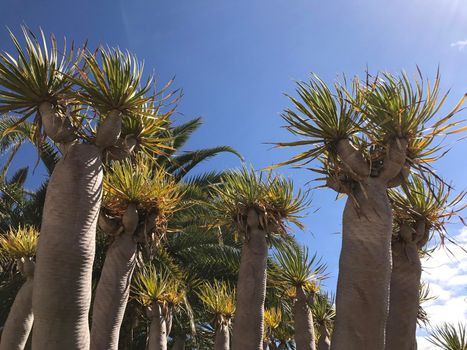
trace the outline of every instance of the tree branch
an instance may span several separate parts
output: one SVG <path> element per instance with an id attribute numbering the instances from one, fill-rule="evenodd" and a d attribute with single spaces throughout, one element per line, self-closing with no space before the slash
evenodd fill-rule
<path id="1" fill-rule="evenodd" d="M 370 169 L 369 165 L 362 152 L 357 149 L 352 145 L 348 139 L 340 139 L 337 144 L 337 152 L 342 162 L 345 169 L 352 178 L 357 181 L 360 181 L 368 177 L 370 173 Z"/>

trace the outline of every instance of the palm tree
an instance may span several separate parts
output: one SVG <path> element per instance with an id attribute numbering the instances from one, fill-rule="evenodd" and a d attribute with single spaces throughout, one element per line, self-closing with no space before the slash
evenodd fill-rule
<path id="1" fill-rule="evenodd" d="M 227 283 L 216 280 L 214 283 L 205 283 L 199 287 L 198 296 L 214 319 L 215 333 L 214 350 L 230 350 L 230 326 L 235 310 L 235 290 Z"/>
<path id="2" fill-rule="evenodd" d="M 319 157 L 322 167 L 314 170 L 323 175 L 327 186 L 348 197 L 343 215 L 343 231 L 336 299 L 337 314 L 332 343 L 335 350 L 350 350 L 368 348 L 379 350 L 384 349 L 391 264 L 390 248 L 392 229 L 392 211 L 386 192 L 388 188 L 399 185 L 411 169 L 422 171 L 427 169 L 426 163 L 434 159 L 434 153 L 440 148 L 431 144 L 434 138 L 454 125 L 450 120 L 462 103 L 462 99 L 453 111 L 428 128 L 446 97 L 444 95 L 438 104 L 439 86 L 439 77 L 425 89 L 420 77 L 413 85 L 405 74 L 397 77 L 386 72 L 373 78 L 369 74 L 363 83 L 357 77 L 353 81 L 353 92 L 336 82 L 334 93 L 319 77 L 313 76 L 309 83 L 299 82 L 297 90 L 299 98 L 289 97 L 297 110 L 286 109 L 282 116 L 289 131 L 302 139 L 297 141 L 278 143 L 279 147 L 307 146 L 311 148 L 276 166 L 291 164 L 301 167 Z"/>
<path id="3" fill-rule="evenodd" d="M 291 245 L 278 250 L 275 255 L 275 258 L 279 264 L 279 268 L 277 272 L 284 285 L 294 288 L 294 303 L 293 310 L 295 330 L 295 339 L 297 350 L 316 350 L 313 315 L 308 304 L 308 299 L 313 298 L 313 294 L 316 289 L 317 282 L 324 277 L 326 266 L 317 258 L 316 254 L 310 257 L 307 248 L 295 245 Z"/>
<path id="4" fill-rule="evenodd" d="M 182 199 L 183 189 L 166 173 L 165 169 L 156 167 L 148 157 L 139 156 L 132 160 L 127 160 L 113 163 L 104 178 L 104 191 L 103 208 L 100 215 L 100 227 L 108 235 L 112 237 L 113 241 L 108 248 L 100 279 L 97 286 L 93 309 L 91 336 L 91 349 L 118 349 L 119 333 L 130 291 L 130 284 L 136 263 L 137 247 L 138 242 L 142 243 L 158 241 L 166 234 L 168 221 Z"/>
<path id="5" fill-rule="evenodd" d="M 432 344 L 441 349 L 446 350 L 467 350 L 467 325 L 463 323 L 459 322 L 457 325 L 446 323 L 436 327 L 430 332 L 430 336 L 428 339 Z"/>
<path id="6" fill-rule="evenodd" d="M 147 350 L 167 350 L 167 338 L 170 331 L 170 326 L 174 309 L 186 303 L 186 296 L 184 287 L 180 281 L 170 276 L 168 271 L 161 270 L 159 273 L 154 266 L 150 265 L 144 268 L 136 274 L 134 284 L 134 292 L 139 302 L 146 307 L 147 316 L 150 320 L 150 329 Z"/>
<path id="7" fill-rule="evenodd" d="M 455 217 L 463 207 L 459 206 L 466 193 L 461 194 L 450 200 L 451 188 L 444 184 L 443 180 L 427 177 L 425 181 L 415 176 L 410 178 L 403 187 L 403 191 L 392 190 L 388 193 L 394 209 L 394 233 L 392 243 L 392 253 L 393 267 L 391 276 L 390 295 L 390 305 L 386 331 L 387 335 L 386 350 L 412 350 L 416 343 L 416 327 L 419 314 L 419 305 L 421 285 L 421 275 L 422 269 L 420 257 L 428 241 L 437 232 L 443 241 L 447 234 L 445 227 L 449 220 Z"/>
<path id="8" fill-rule="evenodd" d="M 45 136 L 57 143 L 65 155 L 57 164 L 50 179 L 44 206 L 40 241 L 38 245 L 33 295 L 35 322 L 33 337 L 33 347 L 37 349 L 89 349 L 89 336 L 88 317 L 91 295 L 91 279 L 95 245 L 95 232 L 100 205 L 102 186 L 102 159 L 111 147 L 118 145 L 125 149 L 130 149 L 139 142 L 133 138 L 127 138 L 119 143 L 123 119 L 137 118 L 138 113 L 151 98 L 146 95 L 151 85 L 151 79 L 142 84 L 142 67 L 132 55 L 116 50 L 100 49 L 97 55 L 82 51 L 75 57 L 71 49 L 60 56 L 54 36 L 49 50 L 42 32 L 42 44 L 28 29 L 23 28 L 26 49 L 22 48 L 16 37 L 10 33 L 18 54 L 17 60 L 7 53 L 0 55 L 0 113 L 15 111 L 22 114 L 20 122 L 34 115 L 35 143 L 40 145 Z M 167 116 L 159 117 L 155 108 L 152 115 L 138 116 L 145 124 L 162 126 Z M 80 58 L 84 58 L 84 67 L 79 68 Z M 92 127 L 97 123 L 97 131 Z M 159 144 L 152 142 L 153 147 Z"/>
<path id="9" fill-rule="evenodd" d="M 331 344 L 330 339 L 330 335 L 332 331 L 335 316 L 334 301 L 333 297 L 326 294 L 320 292 L 315 294 L 313 301 L 311 305 L 311 309 L 316 327 L 318 331 L 319 337 L 317 343 L 317 350 L 330 350 Z"/>
<path id="10" fill-rule="evenodd" d="M 12 229 L 5 235 L 0 235 L 0 254 L 8 259 L 16 261 L 17 267 L 21 274 L 26 280 L 18 292 L 11 308 L 7 319 L 4 325 L 0 341 L 0 350 L 23 350 L 29 337 L 33 324 L 32 296 L 34 273 L 34 256 L 36 252 L 38 233 L 33 227 L 20 227 L 16 229 Z"/>
<path id="11" fill-rule="evenodd" d="M 237 285 L 237 296 L 236 313 L 233 328 L 233 350 L 248 349 L 261 350 L 264 325 L 263 316 L 266 287 L 266 266 L 268 253 L 267 236 L 272 235 L 287 236 L 287 229 L 283 221 L 288 221 L 302 228 L 298 213 L 307 205 L 306 196 L 300 192 L 294 196 L 292 182 L 287 179 L 270 175 L 265 179 L 262 174 L 257 174 L 252 170 L 245 168 L 241 170 L 226 173 L 221 184 L 213 187 L 214 197 L 210 206 L 215 217 L 214 226 L 225 227 L 243 236 L 242 254 Z"/>

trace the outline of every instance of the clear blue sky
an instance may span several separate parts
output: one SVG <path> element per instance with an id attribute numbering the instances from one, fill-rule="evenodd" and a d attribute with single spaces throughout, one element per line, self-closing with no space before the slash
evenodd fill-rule
<path id="1" fill-rule="evenodd" d="M 55 33 L 59 38 L 65 36 L 79 43 L 88 39 L 90 47 L 105 44 L 131 50 L 144 60 L 147 70 L 154 69 L 162 84 L 176 74 L 175 86 L 183 88 L 184 98 L 180 106 L 180 120 L 202 115 L 205 124 L 189 144 L 190 149 L 226 144 L 238 149 L 257 169 L 287 159 L 292 151 L 272 149 L 268 142 L 291 139 L 282 126 L 279 114 L 289 103 L 282 93 L 294 91 L 294 80 L 306 79 L 312 70 L 330 83 L 339 74 L 362 74 L 367 66 L 373 71 L 384 70 L 395 72 L 404 69 L 413 74 L 417 65 L 432 78 L 440 65 L 444 89 L 452 88 L 447 105 L 452 106 L 467 89 L 466 59 L 467 47 L 463 51 L 462 41 L 467 40 L 467 2 L 460 0 L 367 0 L 341 1 L 295 0 L 237 0 L 134 1 L 2 0 L 0 4 L 0 24 L 18 32 L 20 24 L 25 23 L 35 30 L 40 26 L 47 33 Z M 342 200 L 336 203 L 332 190 L 319 190 L 313 194 L 313 207 L 306 219 L 307 229 L 296 236 L 324 258 L 330 267 L 331 277 L 325 284 L 334 290 L 340 242 Z M 460 189 L 466 188 L 467 181 L 466 142 L 460 142 L 437 166 L 438 171 Z M 210 162 L 204 169 L 234 167 L 240 164 L 233 156 L 221 156 Z M 292 176 L 297 185 L 303 185 L 315 175 L 304 170 L 280 169 L 282 173 Z M 5 30 L 0 30 L 0 49 L 10 50 L 11 46 Z M 33 153 L 24 153 L 24 163 L 35 161 Z"/>

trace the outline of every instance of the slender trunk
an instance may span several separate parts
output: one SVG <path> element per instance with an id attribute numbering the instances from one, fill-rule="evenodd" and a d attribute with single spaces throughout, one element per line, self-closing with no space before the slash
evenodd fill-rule
<path id="1" fill-rule="evenodd" d="M 419 293 L 421 273 L 421 264 L 416 244 L 414 242 L 408 243 L 399 240 L 393 242 L 392 248 L 393 268 L 391 276 L 390 293 L 390 302 L 389 313 L 386 330 L 386 350 L 412 350 L 416 349 L 416 329 L 419 304 Z"/>
<path id="2" fill-rule="evenodd" d="M 306 296 L 302 287 L 296 287 L 296 300 L 293 309 L 295 329 L 295 341 L 297 350 L 315 350 L 315 338 L 313 320 L 312 314 L 309 308 L 307 303 Z"/>
<path id="3" fill-rule="evenodd" d="M 268 346 L 269 342 L 267 341 L 263 341 L 263 348 L 262 346 L 263 350 L 267 350 L 268 348 Z"/>
<path id="4" fill-rule="evenodd" d="M 333 350 L 359 350 L 363 349 L 384 350 L 385 327 L 389 306 L 389 288 L 391 269 L 391 251 L 392 217 L 391 207 L 386 192 L 386 184 L 378 178 L 368 178 L 352 191 L 352 195 L 348 197 L 343 216 L 343 229 L 342 248 L 340 257 L 338 283 L 336 297 L 336 321 L 331 343 Z"/>
<path id="5" fill-rule="evenodd" d="M 331 343 L 329 337 L 329 333 L 325 325 L 320 325 L 320 330 L 319 328 L 320 336 L 318 341 L 317 350 L 330 350 L 331 346 Z"/>
<path id="6" fill-rule="evenodd" d="M 167 339 L 166 320 L 164 315 L 162 311 L 163 306 L 155 302 L 152 307 L 152 314 L 150 327 L 148 347 L 147 350 L 167 350 Z"/>
<path id="7" fill-rule="evenodd" d="M 214 346 L 214 350 L 229 350 L 230 348 L 230 339 L 229 328 L 228 324 L 221 324 L 216 331 Z"/>
<path id="8" fill-rule="evenodd" d="M 137 244 L 133 239 L 133 233 L 128 232 L 124 232 L 116 237 L 107 252 L 102 272 L 99 280 L 93 305 L 91 336 L 91 350 L 117 350 L 118 346 L 120 329 L 128 300 L 131 280 L 136 261 Z"/>
<path id="9" fill-rule="evenodd" d="M 8 317 L 4 325 L 0 341 L 0 350 L 23 350 L 28 340 L 33 324 L 34 318 L 32 308 L 32 299 L 34 268 L 34 262 L 27 260 L 22 266 L 23 273 L 26 277 L 26 280 L 18 292 L 8 315 Z"/>
<path id="10" fill-rule="evenodd" d="M 102 188 L 102 170 L 101 153 L 95 145 L 81 144 L 73 144 L 57 164 L 50 179 L 45 200 L 41 229 L 37 252 L 33 294 L 34 326 L 32 343 L 34 350 L 89 350 L 89 324 L 88 317 L 91 298 L 91 286 L 92 268 L 95 250 L 95 236 L 97 220 L 100 208 Z"/>
<path id="11" fill-rule="evenodd" d="M 249 237 L 246 238 L 243 245 L 237 285 L 237 298 L 235 318 L 233 328 L 233 350 L 262 350 L 262 339 L 264 327 L 264 321 L 263 317 L 266 286 L 266 267 L 268 251 L 265 232 L 257 228 L 249 230 Z"/>
<path id="12" fill-rule="evenodd" d="M 285 350 L 287 347 L 285 342 L 283 340 L 280 344 L 278 349 L 281 350 Z"/>
<path id="13" fill-rule="evenodd" d="M 185 348 L 185 340 L 186 338 L 184 334 L 183 335 L 179 335 L 175 337 L 175 339 L 174 343 L 172 347 L 172 350 L 184 350 Z"/>

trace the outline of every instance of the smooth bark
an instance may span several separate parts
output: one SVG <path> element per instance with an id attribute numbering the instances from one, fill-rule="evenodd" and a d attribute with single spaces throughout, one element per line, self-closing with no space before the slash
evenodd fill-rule
<path id="1" fill-rule="evenodd" d="M 129 296 L 131 279 L 135 267 L 136 261 L 137 245 L 133 238 L 133 232 L 125 232 L 115 237 L 107 252 L 103 268 L 96 291 L 93 307 L 91 335 L 91 349 L 96 350 L 117 350 L 120 330 Z"/>
<path id="2" fill-rule="evenodd" d="M 16 295 L 14 302 L 10 310 L 2 331 L 0 341 L 0 350 L 23 350 L 28 340 L 32 327 L 34 318 L 32 308 L 32 295 L 33 287 L 34 265 L 33 261 L 26 260 L 25 263 L 21 262 L 22 266 L 23 274 L 26 278 L 26 280 Z"/>
<path id="3" fill-rule="evenodd" d="M 329 337 L 329 333 L 325 325 L 321 324 L 319 329 L 320 335 L 317 346 L 317 350 L 330 350 L 331 346 L 331 343 Z"/>
<path id="4" fill-rule="evenodd" d="M 148 347 L 147 350 L 167 350 L 167 337 L 166 318 L 163 312 L 163 306 L 158 303 L 154 303 L 151 307 L 151 311 L 149 313 L 151 316 L 151 322 L 150 326 Z"/>
<path id="5" fill-rule="evenodd" d="M 50 179 L 45 200 L 41 229 L 37 252 L 33 294 L 34 325 L 32 345 L 34 350 L 84 350 L 89 349 L 89 324 L 88 317 L 91 298 L 91 286 L 92 268 L 95 250 L 95 235 L 102 194 L 102 168 L 101 153 L 96 146 L 85 144 L 74 144 L 69 147 L 67 152 L 57 164 Z"/>
<path id="6" fill-rule="evenodd" d="M 174 343 L 172 347 L 172 350 L 184 350 L 185 348 L 185 339 L 186 339 L 185 335 L 180 335 L 175 337 Z"/>
<path id="7" fill-rule="evenodd" d="M 417 319 L 419 304 L 419 292 L 421 275 L 422 269 L 417 247 L 415 242 L 411 242 L 407 243 L 402 240 L 395 240 L 392 245 L 393 269 L 392 269 L 390 289 L 390 303 L 389 314 L 386 329 L 386 350 L 412 350 L 416 349 L 416 337 Z"/>
<path id="8" fill-rule="evenodd" d="M 237 294 L 236 311 L 233 328 L 233 341 L 232 346 L 233 350 L 261 350 L 264 325 L 264 306 L 266 287 L 266 267 L 268 252 L 268 248 L 266 240 L 266 233 L 259 228 L 259 219 L 254 210 L 250 210 L 249 215 L 249 227 L 248 234 L 243 244 L 237 287 Z"/>
<path id="9" fill-rule="evenodd" d="M 216 331 L 214 346 L 214 350 L 229 350 L 230 348 L 230 338 L 229 329 L 228 325 L 220 324 L 222 325 L 219 325 Z"/>
<path id="10" fill-rule="evenodd" d="M 315 350 L 315 338 L 313 321 L 313 317 L 310 308 L 308 307 L 307 300 L 306 296 L 302 287 L 296 287 L 296 299 L 293 308 L 294 321 L 295 333 L 295 341 L 297 350 Z"/>
<path id="11" fill-rule="evenodd" d="M 392 210 L 386 193 L 387 183 L 379 179 L 370 177 L 356 186 L 347 200 L 343 217 L 343 228 L 342 247 L 339 264 L 339 272 L 336 299 L 336 321 L 331 343 L 333 350 L 358 350 L 365 349 L 384 350 L 385 327 L 388 311 L 389 288 L 391 269 Z"/>

